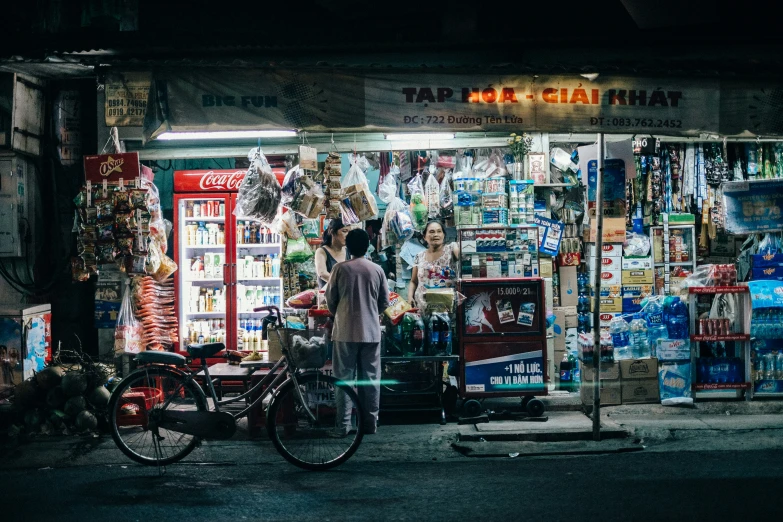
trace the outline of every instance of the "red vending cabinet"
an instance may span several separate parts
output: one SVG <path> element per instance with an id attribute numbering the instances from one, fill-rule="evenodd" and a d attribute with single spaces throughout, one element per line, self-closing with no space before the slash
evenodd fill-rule
<path id="1" fill-rule="evenodd" d="M 180 326 L 179 350 L 191 342 L 221 341 L 231 350 L 244 349 L 242 342 L 245 332 L 252 332 L 260 326 L 261 315 L 253 312 L 252 308 L 268 304 L 281 304 L 283 287 L 280 275 L 282 259 L 280 238 L 266 227 L 255 221 L 233 216 L 238 190 L 245 175 L 245 170 L 199 170 L 195 171 L 175 171 L 174 179 L 174 257 L 179 267 L 175 277 L 176 311 Z M 274 169 L 279 181 L 284 174 L 283 169 Z"/>
<path id="2" fill-rule="evenodd" d="M 498 279 L 460 280 L 460 292 L 467 297 L 460 307 L 457 315 L 462 372 L 459 392 L 463 398 L 472 397 L 543 395 L 547 394 L 546 379 L 546 315 L 543 280 L 539 278 L 506 278 Z"/>

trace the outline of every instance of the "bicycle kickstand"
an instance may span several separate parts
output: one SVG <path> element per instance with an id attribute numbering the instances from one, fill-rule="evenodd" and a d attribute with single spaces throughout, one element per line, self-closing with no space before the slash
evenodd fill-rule
<path id="1" fill-rule="evenodd" d="M 157 465 L 158 471 L 158 476 L 161 477 L 166 474 L 166 467 L 161 465 L 161 457 L 160 442 L 157 435 L 153 433 L 153 444 L 156 456 Z"/>

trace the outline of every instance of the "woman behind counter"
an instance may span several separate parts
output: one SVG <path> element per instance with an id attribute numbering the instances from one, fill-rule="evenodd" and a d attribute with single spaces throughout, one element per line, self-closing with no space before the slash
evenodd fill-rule
<path id="1" fill-rule="evenodd" d="M 424 299 L 424 294 L 431 270 L 438 274 L 444 274 L 444 268 L 449 275 L 445 286 L 453 286 L 456 278 L 456 262 L 459 258 L 459 246 L 455 243 L 445 244 L 445 231 L 442 224 L 438 221 L 432 220 L 427 223 L 423 232 L 423 238 L 426 249 L 415 256 L 411 279 L 408 289 L 408 296 L 412 306 L 423 308 L 425 304 Z"/>
<path id="2" fill-rule="evenodd" d="M 324 288 L 329 281 L 333 267 L 338 263 L 346 260 L 345 240 L 350 228 L 342 223 L 341 219 L 337 218 L 331 220 L 323 234 L 322 239 L 322 246 L 317 249 L 315 255 L 315 265 L 319 289 Z"/>

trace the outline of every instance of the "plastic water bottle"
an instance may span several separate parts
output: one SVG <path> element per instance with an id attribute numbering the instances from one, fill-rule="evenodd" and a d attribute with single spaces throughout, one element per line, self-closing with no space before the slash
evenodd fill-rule
<path id="1" fill-rule="evenodd" d="M 668 330 L 669 339 L 688 339 L 689 329 L 689 315 L 687 307 L 685 303 L 681 301 L 679 297 L 674 297 L 674 298 L 669 308 L 669 315 L 667 324 Z"/>
<path id="2" fill-rule="evenodd" d="M 580 291 L 578 298 L 577 311 L 579 313 L 590 313 L 590 299 L 586 293 L 587 292 Z"/>
<path id="3" fill-rule="evenodd" d="M 650 348 L 648 334 L 648 329 L 646 321 L 642 318 L 640 314 L 634 314 L 633 319 L 630 324 L 631 343 L 633 348 L 633 356 L 636 358 L 650 357 Z"/>
<path id="4" fill-rule="evenodd" d="M 663 320 L 663 308 L 658 300 L 651 300 L 645 308 L 650 350 L 652 356 L 655 356 L 657 348 L 657 339 L 668 339 L 668 330 Z"/>
<path id="5" fill-rule="evenodd" d="M 578 333 L 590 333 L 592 324 L 592 316 L 588 313 L 578 313 Z"/>
<path id="6" fill-rule="evenodd" d="M 615 360 L 629 359 L 633 358 L 630 346 L 630 330 L 627 322 L 620 317 L 615 317 L 610 323 L 609 331 L 611 335 L 614 350 L 614 356 Z"/>

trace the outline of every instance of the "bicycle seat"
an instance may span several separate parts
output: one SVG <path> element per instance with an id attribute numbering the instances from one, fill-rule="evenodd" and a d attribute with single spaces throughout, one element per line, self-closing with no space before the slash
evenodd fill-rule
<path id="1" fill-rule="evenodd" d="M 159 351 L 144 351 L 137 354 L 135 360 L 139 363 L 151 363 L 166 364 L 180 366 L 184 366 L 186 363 L 186 358 L 179 354 L 171 352 Z"/>
<path id="2" fill-rule="evenodd" d="M 204 358 L 212 356 L 221 351 L 225 349 L 225 345 L 222 343 L 205 343 L 203 344 L 191 344 L 187 346 L 187 351 L 191 356 L 196 357 L 204 357 Z"/>

